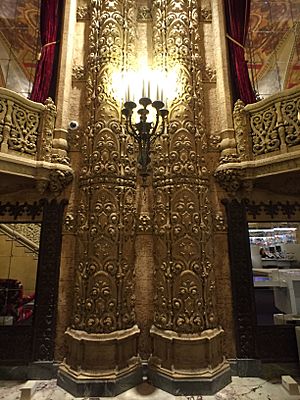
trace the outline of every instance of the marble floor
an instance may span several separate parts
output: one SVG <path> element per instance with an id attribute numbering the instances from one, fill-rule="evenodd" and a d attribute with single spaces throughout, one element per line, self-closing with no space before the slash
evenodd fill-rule
<path id="1" fill-rule="evenodd" d="M 144 383 L 117 396 L 113 400 L 206 400 L 250 400 L 254 399 L 263 400 L 300 400 L 300 396 L 296 395 L 290 396 L 278 381 L 268 381 L 258 378 L 246 378 L 232 377 L 232 383 L 213 396 L 175 396 L 156 388 L 146 383 Z M 73 400 L 74 397 L 56 385 L 56 380 L 49 380 L 47 381 L 39 381 L 36 391 L 31 400 Z M 22 382 L 8 381 L 0 381 L 0 400 L 20 400 L 20 389 L 23 384 Z M 93 397 L 87 397 L 83 398 L 77 398 L 81 400 L 110 400 L 113 398 Z"/>

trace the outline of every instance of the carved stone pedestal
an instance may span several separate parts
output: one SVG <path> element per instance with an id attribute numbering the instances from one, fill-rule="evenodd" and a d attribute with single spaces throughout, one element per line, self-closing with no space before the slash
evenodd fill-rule
<path id="1" fill-rule="evenodd" d="M 66 333 L 67 351 L 66 359 L 59 369 L 58 376 L 58 385 L 62 387 L 76 397 L 91 396 L 115 396 L 124 391 L 141 383 L 142 381 L 142 369 L 140 360 L 137 354 L 139 329 L 136 325 L 128 330 L 121 330 L 105 334 L 90 334 L 86 332 L 72 329 L 68 329 Z"/>
<path id="2" fill-rule="evenodd" d="M 219 328 L 204 331 L 200 334 L 179 334 L 173 331 L 164 331 L 152 326 L 151 333 L 153 344 L 153 354 L 149 362 L 149 379 L 152 384 L 175 395 L 180 395 L 213 394 L 231 382 L 231 376 L 229 364 L 225 361 L 222 352 L 222 342 L 223 330 Z"/>

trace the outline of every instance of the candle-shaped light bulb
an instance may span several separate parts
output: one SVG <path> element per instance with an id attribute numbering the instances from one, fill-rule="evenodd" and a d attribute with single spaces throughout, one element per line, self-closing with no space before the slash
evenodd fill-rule
<path id="1" fill-rule="evenodd" d="M 143 79 L 142 94 L 143 99 L 146 95 L 145 90 L 145 79 Z"/>

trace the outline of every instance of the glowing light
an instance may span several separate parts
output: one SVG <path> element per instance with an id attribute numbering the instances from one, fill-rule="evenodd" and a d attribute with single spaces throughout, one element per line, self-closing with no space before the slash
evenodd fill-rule
<path id="1" fill-rule="evenodd" d="M 138 104 L 140 97 L 149 97 L 152 101 L 159 100 L 164 102 L 166 106 L 177 97 L 181 94 L 181 87 L 180 87 L 178 74 L 175 69 L 168 72 L 146 68 L 139 71 L 131 71 L 117 72 L 113 73 L 111 91 L 114 98 L 121 104 L 127 101 L 133 101 Z"/>

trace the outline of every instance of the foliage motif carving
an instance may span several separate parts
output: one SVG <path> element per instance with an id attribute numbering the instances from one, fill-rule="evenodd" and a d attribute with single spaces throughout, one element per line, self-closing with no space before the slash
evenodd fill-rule
<path id="1" fill-rule="evenodd" d="M 38 129 L 39 125 L 39 112 L 31 112 L 18 105 L 14 103 L 12 106 L 11 121 L 11 129 L 8 141 L 9 148 L 13 150 L 30 154 L 35 154 L 37 150 Z"/>
<path id="2" fill-rule="evenodd" d="M 82 166 L 79 177 L 80 199 L 77 216 L 78 230 L 78 251 L 79 259 L 76 272 L 74 309 L 72 327 L 91 333 L 107 333 L 131 327 L 135 324 L 133 279 L 134 269 L 134 238 L 136 227 L 135 195 L 136 168 L 132 150 L 132 144 L 125 136 L 120 125 L 120 111 L 116 102 L 108 90 L 112 69 L 119 70 L 129 65 L 132 59 L 134 1 L 113 0 L 109 2 L 98 0 L 91 0 L 90 16 L 89 51 L 86 68 L 86 88 L 88 117 L 82 139 Z"/>
<path id="3" fill-rule="evenodd" d="M 154 56 L 156 65 L 167 69 L 179 64 L 183 94 L 172 102 L 170 108 L 170 120 L 168 132 L 164 134 L 156 144 L 153 165 L 154 207 L 155 283 L 156 287 L 154 323 L 158 328 L 171 330 L 184 333 L 199 333 L 206 329 L 214 328 L 217 324 L 215 312 L 215 277 L 210 255 L 212 228 L 212 218 L 208 193 L 208 174 L 203 155 L 207 145 L 204 122 L 202 76 L 201 68 L 203 64 L 200 48 L 201 38 L 199 30 L 199 9 L 196 1 L 157 1 L 153 1 L 154 39 Z"/>

